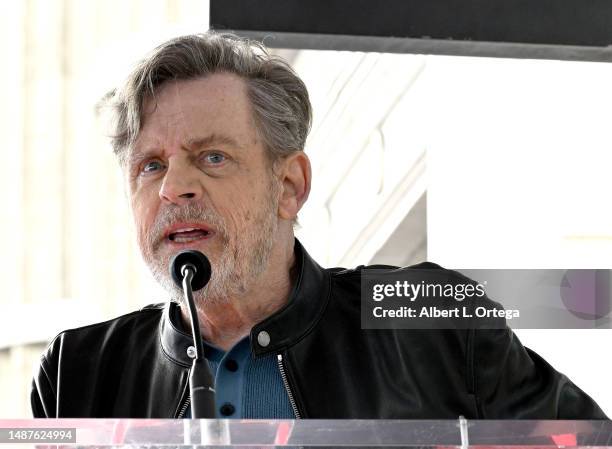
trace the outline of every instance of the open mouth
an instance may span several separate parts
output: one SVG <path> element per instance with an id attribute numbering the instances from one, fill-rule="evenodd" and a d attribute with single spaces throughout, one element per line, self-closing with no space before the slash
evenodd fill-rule
<path id="1" fill-rule="evenodd" d="M 213 234 L 207 230 L 198 228 L 182 228 L 168 234 L 168 239 L 173 242 L 180 243 L 186 243 L 207 238 Z"/>

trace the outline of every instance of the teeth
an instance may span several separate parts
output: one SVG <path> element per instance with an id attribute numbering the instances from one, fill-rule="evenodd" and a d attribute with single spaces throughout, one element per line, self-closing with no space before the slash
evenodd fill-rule
<path id="1" fill-rule="evenodd" d="M 189 237 L 175 236 L 174 241 L 177 242 L 187 242 L 197 240 L 200 238 L 198 237 Z"/>
<path id="2" fill-rule="evenodd" d="M 199 228 L 190 227 L 188 228 L 182 228 L 175 231 L 169 234 L 168 238 L 172 241 L 183 242 L 187 242 L 195 240 L 202 238 L 202 234 L 207 237 L 210 233 L 209 231 Z M 195 236 L 189 235 L 184 235 L 195 231 L 199 234 Z"/>

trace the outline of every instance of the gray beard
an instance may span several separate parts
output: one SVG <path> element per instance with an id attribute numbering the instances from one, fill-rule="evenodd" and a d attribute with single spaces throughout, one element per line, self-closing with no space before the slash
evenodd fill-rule
<path id="1" fill-rule="evenodd" d="M 211 262 L 212 272 L 210 281 L 204 288 L 194 293 L 194 301 L 199 312 L 205 304 L 227 302 L 232 298 L 243 296 L 247 293 L 252 285 L 267 268 L 273 249 L 274 239 L 278 226 L 276 214 L 277 201 L 269 201 L 248 228 L 241 230 L 240 235 L 230 237 L 225 224 L 220 216 L 194 203 L 190 203 L 183 208 L 167 209 L 159 215 L 142 249 L 142 255 L 154 278 L 169 294 L 172 301 L 182 304 L 184 300 L 183 290 L 175 284 L 169 273 L 170 258 L 154 255 L 161 244 L 155 240 L 170 223 L 178 221 L 205 221 L 213 226 L 216 231 L 215 238 L 221 238 L 223 245 L 221 256 Z"/>

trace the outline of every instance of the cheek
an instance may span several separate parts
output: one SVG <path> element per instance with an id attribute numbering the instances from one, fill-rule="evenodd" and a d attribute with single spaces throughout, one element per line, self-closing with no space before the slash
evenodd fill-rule
<path id="1" fill-rule="evenodd" d="M 251 224 L 258 216 L 258 212 L 262 209 L 263 205 L 261 203 L 261 197 L 251 193 L 247 198 L 243 198 L 242 221 L 247 225 Z M 253 190 L 250 191 L 253 192 Z"/>
<path id="2" fill-rule="evenodd" d="M 235 234 L 240 232 L 244 227 L 245 215 L 251 213 L 244 210 L 243 205 L 233 201 L 216 208 L 219 215 L 223 218 L 226 227 L 228 232 Z M 227 208 L 226 204 L 232 206 Z"/>
<path id="3" fill-rule="evenodd" d="M 217 212 L 223 219 L 230 234 L 239 234 L 252 225 L 257 215 L 255 207 L 257 207 L 252 193 L 245 189 L 240 192 L 233 192 L 233 194 L 226 196 L 222 199 L 219 197 L 214 205 Z"/>
<path id="4" fill-rule="evenodd" d="M 225 185 L 210 189 L 210 200 L 218 214 L 223 218 L 230 234 L 239 234 L 246 230 L 250 230 L 254 226 L 258 226 L 260 221 L 264 219 L 263 214 L 268 212 L 270 204 L 272 192 L 269 183 L 264 179 L 251 179 L 243 180 L 239 183 L 233 183 L 230 185 Z"/>
<path id="5" fill-rule="evenodd" d="M 139 240 L 141 240 L 151 228 L 155 220 L 157 208 L 157 203 L 153 195 L 147 195 L 142 193 L 138 193 L 133 196 L 131 201 L 132 213 Z"/>

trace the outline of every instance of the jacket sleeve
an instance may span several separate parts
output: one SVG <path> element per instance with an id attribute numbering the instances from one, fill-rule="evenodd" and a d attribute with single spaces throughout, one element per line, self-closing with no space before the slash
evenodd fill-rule
<path id="1" fill-rule="evenodd" d="M 34 418 L 56 418 L 56 384 L 51 367 L 45 355 L 43 355 L 34 375 L 32 382 L 32 386 L 30 396 L 32 414 Z"/>
<path id="2" fill-rule="evenodd" d="M 471 331 L 474 344 L 472 367 L 474 386 L 480 418 L 489 419 L 607 419 L 606 415 L 592 399 L 575 385 L 565 376 L 559 373 L 537 354 L 529 349 L 524 347 L 516 336 L 509 328 L 499 329 L 475 330 Z"/>

